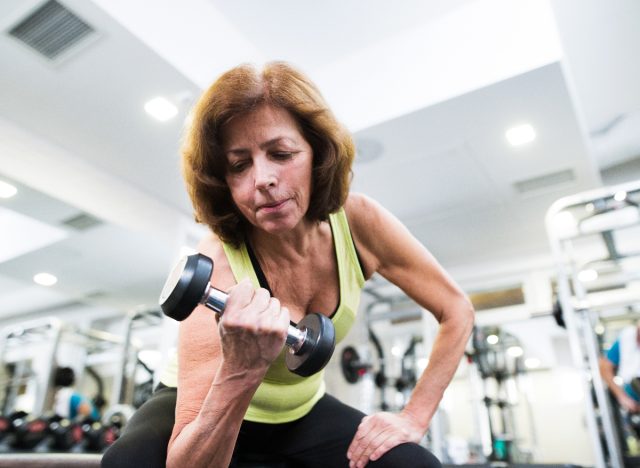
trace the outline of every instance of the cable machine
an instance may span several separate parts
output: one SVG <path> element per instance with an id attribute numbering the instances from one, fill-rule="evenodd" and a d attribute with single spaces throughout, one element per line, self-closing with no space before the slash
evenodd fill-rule
<path id="1" fill-rule="evenodd" d="M 619 304 L 637 304 L 640 300 L 640 291 L 632 286 L 632 282 L 640 278 L 640 269 L 633 263 L 639 258 L 640 252 L 631 250 L 623 252 L 616 241 L 617 237 L 640 240 L 640 234 L 627 235 L 640 225 L 640 213 L 638 209 L 640 198 L 640 181 L 584 192 L 559 199 L 549 209 L 546 216 L 546 228 L 557 272 L 558 304 L 567 330 L 574 361 L 580 372 L 586 407 L 586 419 L 593 452 L 597 468 L 617 468 L 625 466 L 614 412 L 605 384 L 600 374 L 598 362 L 601 352 L 598 337 L 595 331 L 600 312 Z M 593 259 L 589 254 L 599 250 L 604 252 L 604 257 Z M 615 290 L 615 294 L 604 294 Z"/>

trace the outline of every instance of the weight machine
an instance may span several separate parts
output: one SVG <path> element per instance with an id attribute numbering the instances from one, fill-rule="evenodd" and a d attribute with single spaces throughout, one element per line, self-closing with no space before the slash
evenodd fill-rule
<path id="1" fill-rule="evenodd" d="M 45 318 L 26 322 L 6 327 L 0 332 L 0 365 L 12 368 L 5 383 L 2 410 L 2 415 L 7 415 L 13 410 L 20 395 L 33 394 L 33 399 L 30 411 L 35 414 L 42 414 L 46 409 L 51 407 L 53 402 L 52 384 L 53 372 L 56 366 L 55 357 L 63 329 L 62 321 L 54 317 Z M 39 355 L 45 359 L 35 359 Z"/>
<path id="2" fill-rule="evenodd" d="M 614 409 L 611 404 L 606 386 L 600 374 L 598 362 L 601 351 L 595 330 L 600 313 L 615 306 L 637 304 L 640 300 L 640 289 L 633 283 L 640 278 L 640 268 L 636 265 L 640 252 L 627 248 L 622 252 L 620 248 L 620 239 L 631 245 L 640 238 L 636 231 L 640 225 L 640 181 L 584 192 L 559 199 L 548 210 L 545 222 L 557 272 L 558 302 L 567 331 L 574 361 L 580 372 L 583 390 L 585 397 L 588 431 L 597 468 L 618 468 L 624 466 L 624 459 L 615 420 Z M 592 253 L 599 250 L 605 255 L 600 258 L 591 258 Z"/>
<path id="3" fill-rule="evenodd" d="M 516 337 L 494 326 L 476 327 L 471 338 L 472 349 L 466 353 L 469 360 L 469 380 L 472 388 L 476 390 L 477 395 L 474 399 L 476 424 L 484 455 L 493 462 L 524 463 L 531 462 L 532 454 L 523 450 L 517 435 L 515 409 L 519 403 L 524 402 L 528 411 L 530 409 L 527 395 L 520 388 L 519 378 L 526 373 L 522 355 L 522 349 Z M 529 413 L 531 439 L 535 443 L 535 429 Z"/>

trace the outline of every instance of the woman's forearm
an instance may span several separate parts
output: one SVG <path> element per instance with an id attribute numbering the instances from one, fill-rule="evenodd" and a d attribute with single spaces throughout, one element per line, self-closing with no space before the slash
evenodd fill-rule
<path id="1" fill-rule="evenodd" d="M 187 466 L 191 468 L 228 466 L 231 460 L 235 444 L 242 421 L 251 400 L 264 375 L 264 371 L 259 372 L 235 374 L 219 370 L 196 418 L 182 429 L 169 445 L 167 459 L 167 468 Z"/>
<path id="2" fill-rule="evenodd" d="M 436 411 L 444 392 L 457 370 L 473 326 L 473 309 L 463 309 L 460 315 L 465 317 L 464 321 L 459 319 L 441 322 L 440 327 L 429 358 L 429 363 L 419 379 L 409 401 L 405 407 L 404 412 L 409 413 L 426 431 L 431 420 Z"/>

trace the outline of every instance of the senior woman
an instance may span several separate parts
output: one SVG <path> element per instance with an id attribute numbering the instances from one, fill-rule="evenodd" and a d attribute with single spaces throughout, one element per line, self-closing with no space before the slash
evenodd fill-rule
<path id="1" fill-rule="evenodd" d="M 331 113 L 317 88 L 304 75 L 286 63 L 275 62 L 258 69 L 244 64 L 225 73 L 204 93 L 194 109 L 194 117 L 183 146 L 183 172 L 198 221 L 207 225 L 213 233 L 201 242 L 198 250 L 213 259 L 215 267 L 210 283 L 230 294 L 221 319 L 200 305 L 179 327 L 177 402 L 166 462 L 169 467 L 228 466 L 248 453 L 274 455 L 294 466 L 439 466 L 438 460 L 418 443 L 424 435 L 441 398 L 458 365 L 472 327 L 473 310 L 465 295 L 428 252 L 393 215 L 368 197 L 348 192 L 355 149 L 351 136 Z M 307 313 L 318 312 L 329 316 L 335 325 L 337 342 L 343 338 L 355 319 L 363 283 L 377 271 L 435 316 L 441 325 L 428 364 L 402 412 L 365 415 L 324 392 L 323 372 L 304 378 L 286 370 L 283 347 L 289 323 L 298 323 Z"/>

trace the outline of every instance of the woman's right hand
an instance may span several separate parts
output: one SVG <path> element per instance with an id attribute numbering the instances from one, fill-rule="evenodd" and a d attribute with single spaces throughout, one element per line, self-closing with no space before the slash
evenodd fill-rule
<path id="1" fill-rule="evenodd" d="M 218 327 L 219 331 L 224 365 L 238 371 L 243 370 L 266 370 L 279 354 L 285 342 L 289 323 L 289 311 L 276 299 L 271 297 L 268 291 L 262 288 L 255 289 L 249 280 L 245 279 L 232 288 L 229 293 L 224 312 L 219 321 Z"/>

